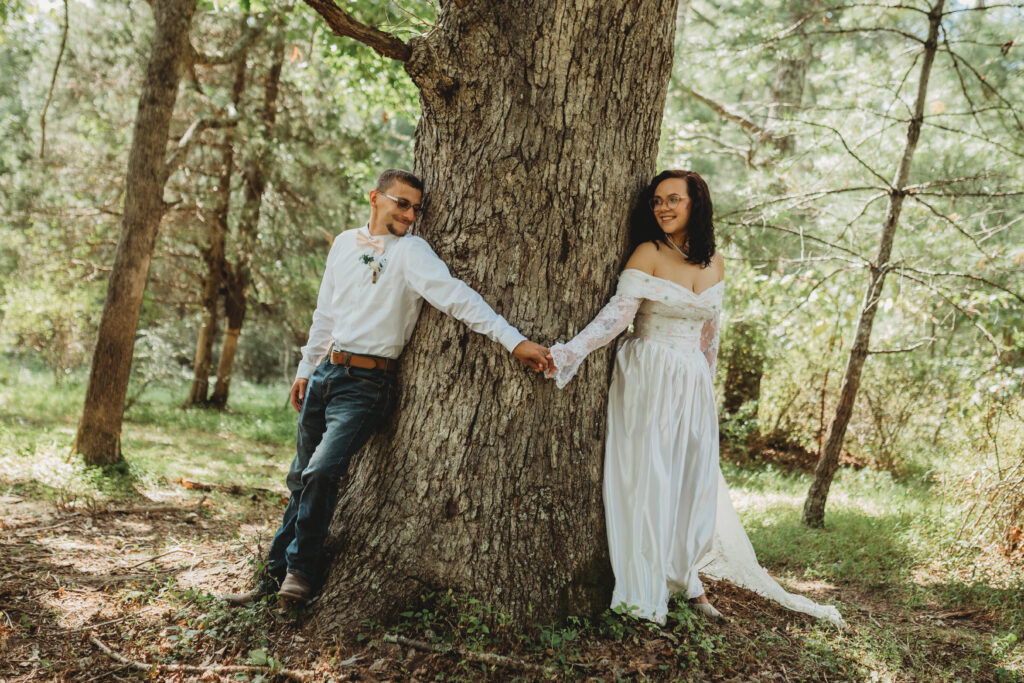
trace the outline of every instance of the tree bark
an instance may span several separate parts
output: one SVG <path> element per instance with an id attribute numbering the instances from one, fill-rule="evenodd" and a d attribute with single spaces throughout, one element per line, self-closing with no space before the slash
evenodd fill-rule
<path id="1" fill-rule="evenodd" d="M 653 0 L 611 4 L 603 0 L 510 1 L 501 3 L 444 3 L 430 40 L 415 39 L 406 69 L 420 88 L 422 113 L 417 133 L 416 168 L 425 181 L 427 216 L 418 229 L 450 267 L 527 336 L 546 343 L 570 337 L 591 319 L 612 293 L 626 253 L 628 214 L 639 189 L 652 178 L 673 48 L 676 2 Z M 606 405 L 613 353 L 611 346 L 594 354 L 564 392 L 524 369 L 505 350 L 427 305 L 402 359 L 401 399 L 388 428 L 357 455 L 333 521 L 329 550 L 336 553 L 315 618 L 324 633 L 366 619 L 388 621 L 427 590 L 445 588 L 464 592 L 510 615 L 518 625 L 607 609 L 611 586 L 601 494 Z"/>
<path id="2" fill-rule="evenodd" d="M 263 105 L 259 120 L 259 131 L 244 164 L 245 197 L 238 225 L 238 248 L 234 264 L 227 264 L 225 303 L 227 326 L 224 336 L 217 374 L 217 382 L 210 400 L 210 405 L 223 410 L 227 405 L 233 368 L 241 329 L 245 318 L 251 281 L 251 263 L 256 245 L 262 201 L 266 186 L 272 147 L 276 138 L 275 129 L 281 72 L 283 68 L 285 47 L 283 29 L 275 32 L 272 62 L 265 81 Z"/>
<path id="3" fill-rule="evenodd" d="M 921 131 L 929 79 L 935 56 L 944 0 L 938 0 L 929 12 L 929 29 L 926 41 L 913 114 L 908 129 L 906 142 L 894 183 L 890 190 L 887 216 L 882 231 L 877 256 L 871 265 L 869 284 L 866 291 L 842 383 L 839 398 L 822 454 L 816 466 L 814 479 L 809 489 L 801 518 L 805 524 L 812 527 L 822 527 L 824 523 L 824 511 L 830 486 L 837 468 L 845 435 L 853 410 L 865 361 L 869 353 L 869 344 L 875 316 L 887 273 L 891 268 L 890 257 L 908 182 L 912 162 Z"/>
<path id="4" fill-rule="evenodd" d="M 154 37 L 142 87 L 127 170 L 123 222 L 98 333 L 82 415 L 74 447 L 89 466 L 121 462 L 120 436 L 135 339 L 143 296 L 160 221 L 166 208 L 162 197 L 169 169 L 166 160 L 169 129 L 188 46 L 188 36 L 197 0 L 167 0 L 151 4 L 155 20 Z"/>
<path id="5" fill-rule="evenodd" d="M 203 252 L 203 259 L 206 269 L 202 299 L 202 323 L 197 335 L 196 351 L 193 366 L 193 377 L 189 395 L 182 407 L 203 406 L 208 405 L 209 393 L 209 380 L 213 347 L 219 320 L 219 298 L 225 282 L 226 260 L 226 242 L 228 230 L 234 167 L 236 127 L 229 127 L 224 130 L 222 144 L 222 167 L 219 179 L 214 209 L 207 223 L 207 245 Z M 245 87 L 247 66 L 246 61 L 247 52 L 243 51 L 235 58 L 232 91 L 232 104 L 238 109 Z"/>

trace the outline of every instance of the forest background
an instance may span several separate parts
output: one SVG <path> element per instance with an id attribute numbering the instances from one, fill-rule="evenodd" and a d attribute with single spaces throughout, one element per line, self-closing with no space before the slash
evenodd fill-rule
<path id="1" fill-rule="evenodd" d="M 922 3 L 721 2 L 681 2 L 657 167 L 696 169 L 712 187 L 720 247 L 727 260 L 726 320 L 718 375 L 724 459 L 759 556 L 773 572 L 846 607 L 863 634 L 824 656 L 801 638 L 793 650 L 803 673 L 929 678 L 928 660 L 942 661 L 942 675 L 1020 679 L 1024 545 L 1024 238 L 1024 59 L 1018 44 L 1024 11 L 1017 3 L 952 3 L 945 8 L 908 183 L 892 190 L 907 145 L 930 6 Z M 142 310 L 129 388 L 124 454 L 136 488 L 167 502 L 213 483 L 209 496 L 231 498 L 215 485 L 281 490 L 294 426 L 285 398 L 309 324 L 327 250 L 335 233 L 366 221 L 366 193 L 385 166 L 411 167 L 419 105 L 416 88 L 400 66 L 352 40 L 337 37 L 305 6 L 202 2 L 190 38 L 208 54 L 185 73 L 172 123 L 172 140 L 183 152 L 164 194 L 171 206 L 162 221 Z M 0 482 L 9 499 L 58 503 L 44 515 L 103 511 L 121 496 L 67 453 L 73 441 L 121 222 L 128 152 L 154 18 L 142 2 L 3 2 L 0 20 Z M 798 524 L 806 490 L 843 404 L 851 407 L 826 523 L 830 538 Z M 436 10 L 430 1 L 348 3 L 363 21 L 405 37 L 429 33 Z M 931 643 L 919 655 L 869 644 L 880 619 L 932 620 L 904 640 Z M 869 308 L 874 318 L 862 376 L 852 404 L 842 396 L 857 329 Z M 691 662 L 677 652 L 655 666 L 702 667 L 731 646 L 706 634 Z M 247 523 L 244 548 L 278 512 L 265 500 L 251 510 L 224 505 Z M 0 638 L 36 627 L 5 602 Z M 573 668 L 549 639 L 534 660 Z M 877 252 L 889 227 L 893 249 L 880 281 Z M 151 600 L 181 601 L 163 575 Z M 877 305 L 865 307 L 865 291 L 873 280 L 880 287 Z M 946 638 L 950 619 L 977 633 Z M 77 626 L 74 609 L 47 619 Z M 751 636 L 762 646 L 774 613 Z M 193 661 L 183 650 L 178 640 L 172 661 Z M 18 542 L 5 540 L 5 566 Z M 260 191 L 253 216 L 254 178 Z"/>

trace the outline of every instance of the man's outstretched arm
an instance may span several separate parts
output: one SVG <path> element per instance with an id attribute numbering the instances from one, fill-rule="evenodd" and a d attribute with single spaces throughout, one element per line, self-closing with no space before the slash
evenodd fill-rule
<path id="1" fill-rule="evenodd" d="M 404 272 L 409 285 L 432 306 L 462 321 L 475 331 L 485 335 L 501 344 L 519 360 L 540 373 L 548 368 L 547 349 L 529 340 L 492 309 L 481 296 L 464 282 L 452 276 L 444 263 L 422 239 L 412 237 L 404 256 L 406 260 Z"/>

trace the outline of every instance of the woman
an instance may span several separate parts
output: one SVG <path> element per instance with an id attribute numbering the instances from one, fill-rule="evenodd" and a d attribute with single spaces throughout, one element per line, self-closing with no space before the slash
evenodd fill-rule
<path id="1" fill-rule="evenodd" d="M 618 351 L 609 396 L 603 491 L 611 561 L 616 580 L 611 606 L 664 625 L 670 592 L 684 590 L 696 609 L 711 618 L 722 616 L 709 602 L 697 570 L 751 589 L 790 608 L 843 624 L 837 609 L 785 592 L 759 565 L 731 502 L 718 464 L 718 427 L 713 382 L 724 288 L 724 262 L 715 245 L 710 193 L 704 180 L 694 171 L 665 171 L 656 176 L 640 198 L 631 221 L 633 252 L 620 277 L 616 294 L 589 325 L 568 343 L 551 346 L 549 358 L 555 369 L 548 374 L 563 388 L 589 353 L 613 340 L 633 322 L 634 330 Z"/>

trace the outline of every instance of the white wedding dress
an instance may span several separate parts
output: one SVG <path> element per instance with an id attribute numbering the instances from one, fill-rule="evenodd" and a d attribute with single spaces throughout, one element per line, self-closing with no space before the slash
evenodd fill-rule
<path id="1" fill-rule="evenodd" d="M 733 505 L 719 466 L 719 434 L 713 383 L 725 283 L 720 282 L 698 294 L 679 284 L 628 268 L 620 275 L 617 292 L 591 323 L 569 342 L 552 346 L 557 387 L 565 387 L 588 354 L 613 340 L 633 323 L 633 331 L 618 350 L 609 394 L 603 489 L 610 557 L 615 577 L 612 607 L 664 624 L 670 593 L 684 590 L 689 599 L 705 592 L 697 572 L 747 588 L 788 608 L 844 625 L 837 609 L 785 591 L 757 562 L 756 556 Z"/>

